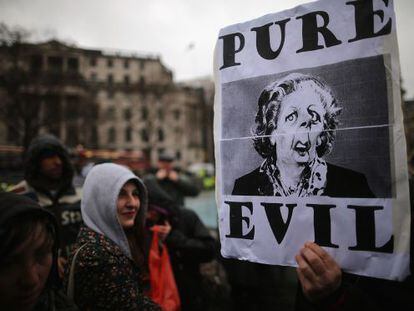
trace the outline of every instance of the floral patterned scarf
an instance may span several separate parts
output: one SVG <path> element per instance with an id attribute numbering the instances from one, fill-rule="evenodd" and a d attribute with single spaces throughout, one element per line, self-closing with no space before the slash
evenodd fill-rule
<path id="1" fill-rule="evenodd" d="M 326 187 L 327 173 L 327 163 L 322 159 L 317 157 L 310 163 L 306 165 L 301 175 L 301 177 L 296 187 L 287 187 L 280 178 L 280 172 L 277 166 L 268 159 L 263 162 L 260 167 L 260 172 L 266 175 L 270 182 L 265 185 L 261 186 L 258 190 L 261 195 L 278 196 L 293 196 L 302 197 L 318 195 L 322 195 Z"/>

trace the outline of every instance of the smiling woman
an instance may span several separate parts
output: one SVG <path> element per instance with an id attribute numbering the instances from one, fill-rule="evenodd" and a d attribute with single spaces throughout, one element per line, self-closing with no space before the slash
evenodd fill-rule
<path id="1" fill-rule="evenodd" d="M 136 216 L 139 210 L 140 204 L 139 192 L 135 183 L 131 181 L 126 183 L 121 189 L 117 201 L 117 210 L 118 220 L 124 230 L 129 230 L 127 229 L 133 228 Z"/>
<path id="2" fill-rule="evenodd" d="M 143 294 L 144 280 L 148 278 L 146 263 L 143 247 L 144 233 L 144 225 L 147 203 L 147 191 L 141 180 L 125 167 L 115 164 L 107 163 L 94 166 L 88 174 L 84 184 L 81 206 L 82 215 L 85 225 L 80 231 L 74 252 L 69 260 L 72 264 L 72 272 L 68 271 L 65 280 L 69 293 L 73 293 L 75 301 L 82 310 L 159 310 L 158 306 Z M 73 273 L 74 279 L 69 275 Z"/>
<path id="3" fill-rule="evenodd" d="M 256 151 L 265 159 L 260 166 L 253 171 L 237 179 L 234 184 L 232 195 L 300 196 L 299 197 L 318 195 L 337 197 L 374 197 L 363 174 L 328 163 L 322 158 L 332 150 L 335 137 L 335 132 L 341 110 L 332 92 L 324 82 L 313 76 L 296 73 L 292 73 L 266 86 L 259 97 L 258 104 L 258 109 L 255 120 L 256 124 L 253 141 Z"/>

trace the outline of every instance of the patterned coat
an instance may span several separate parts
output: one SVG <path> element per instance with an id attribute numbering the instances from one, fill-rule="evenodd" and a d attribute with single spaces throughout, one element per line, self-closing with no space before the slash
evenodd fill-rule
<path id="1" fill-rule="evenodd" d="M 80 251 L 76 259 L 75 268 L 74 286 L 75 294 L 75 302 L 81 310 L 161 310 L 155 303 L 143 294 L 142 272 L 136 264 L 122 252 L 118 245 L 105 236 L 95 232 L 87 227 L 82 227 L 78 237 L 76 249 L 86 244 Z M 73 253 L 68 262 L 72 263 Z M 65 279 L 65 285 L 67 285 L 67 276 Z"/>

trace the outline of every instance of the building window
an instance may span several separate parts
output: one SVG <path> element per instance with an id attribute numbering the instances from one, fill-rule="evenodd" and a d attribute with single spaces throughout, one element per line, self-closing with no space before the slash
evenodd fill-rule
<path id="1" fill-rule="evenodd" d="M 114 107 L 109 107 L 107 111 L 107 119 L 112 120 L 116 119 L 115 118 L 115 111 Z"/>
<path id="2" fill-rule="evenodd" d="M 162 108 L 159 108 L 158 111 L 158 117 L 160 121 L 163 121 L 164 119 L 164 112 Z"/>
<path id="3" fill-rule="evenodd" d="M 141 112 L 141 118 L 142 120 L 146 120 L 148 117 L 148 111 L 147 107 L 143 106 L 145 107 L 142 107 Z"/>
<path id="4" fill-rule="evenodd" d="M 7 142 L 14 143 L 18 142 L 20 139 L 19 131 L 16 131 L 15 127 L 11 125 L 7 125 L 8 129 L 7 130 Z"/>
<path id="5" fill-rule="evenodd" d="M 52 57 L 48 57 L 48 69 L 51 71 L 58 72 L 62 72 L 63 70 L 63 60 L 61 57 L 57 57 L 51 56 Z"/>
<path id="6" fill-rule="evenodd" d="M 174 110 L 173 112 L 175 120 L 177 120 L 177 122 L 180 118 L 180 110 L 176 109 L 178 110 Z"/>
<path id="7" fill-rule="evenodd" d="M 42 68 L 42 56 L 40 55 L 32 55 L 30 65 L 31 72 L 39 72 Z"/>
<path id="8" fill-rule="evenodd" d="M 69 71 L 74 72 L 78 72 L 79 68 L 79 62 L 77 58 L 69 58 L 67 62 L 68 70 Z"/>
<path id="9" fill-rule="evenodd" d="M 125 59 L 124 62 L 124 67 L 125 69 L 129 68 L 129 63 L 128 59 Z"/>
<path id="10" fill-rule="evenodd" d="M 91 135 L 90 142 L 91 146 L 92 146 L 96 148 L 98 144 L 98 131 L 96 126 L 93 126 L 91 130 Z"/>
<path id="11" fill-rule="evenodd" d="M 56 95 L 50 95 L 45 97 L 44 108 L 44 117 L 43 121 L 51 133 L 60 138 L 60 129 L 62 120 L 63 110 L 61 99 Z"/>
<path id="12" fill-rule="evenodd" d="M 129 125 L 125 130 L 125 141 L 127 142 L 131 142 L 132 140 L 132 129 Z"/>
<path id="13" fill-rule="evenodd" d="M 96 58 L 90 58 L 90 63 L 89 61 L 90 66 L 95 67 L 97 65 L 97 61 Z"/>
<path id="14" fill-rule="evenodd" d="M 112 126 L 110 129 L 109 127 L 108 134 L 108 143 L 111 144 L 115 142 L 116 134 L 116 132 L 114 128 Z"/>
<path id="15" fill-rule="evenodd" d="M 107 66 L 109 67 L 113 67 L 113 60 L 110 58 L 108 58 L 107 61 Z"/>
<path id="16" fill-rule="evenodd" d="M 107 79 L 108 84 L 113 84 L 113 75 L 112 74 L 108 74 Z"/>
<path id="17" fill-rule="evenodd" d="M 125 75 L 124 78 L 124 83 L 125 85 L 129 85 L 130 83 L 130 77 L 127 75 Z"/>
<path id="18" fill-rule="evenodd" d="M 132 112 L 130 108 L 126 108 L 124 111 L 124 119 L 127 121 L 131 120 L 132 116 Z"/>
<path id="19" fill-rule="evenodd" d="M 140 135 L 141 133 L 141 140 L 144 142 L 148 142 L 149 140 L 149 138 L 148 133 L 146 129 L 142 129 Z"/>
<path id="20" fill-rule="evenodd" d="M 140 79 L 140 83 L 143 87 L 145 84 L 145 78 L 141 76 Z"/>
<path id="21" fill-rule="evenodd" d="M 74 96 L 69 96 L 66 98 L 65 117 L 66 118 L 70 120 L 76 120 L 80 115 L 80 107 L 79 103 L 80 101 L 78 97 Z"/>
<path id="22" fill-rule="evenodd" d="M 158 129 L 158 139 L 160 142 L 164 141 L 164 133 L 162 129 Z"/>
<path id="23" fill-rule="evenodd" d="M 176 159 L 179 160 L 181 159 L 181 153 L 178 149 L 176 152 Z"/>
<path id="24" fill-rule="evenodd" d="M 93 81 L 97 81 L 97 74 L 95 73 L 91 73 L 90 79 Z"/>
<path id="25" fill-rule="evenodd" d="M 142 59 L 140 62 L 140 69 L 143 70 L 145 69 L 145 63 Z"/>
<path id="26" fill-rule="evenodd" d="M 78 134 L 78 129 L 75 125 L 71 124 L 73 125 L 68 125 L 66 128 L 68 135 L 66 135 L 66 145 L 68 145 L 70 147 L 74 147 L 79 143 Z"/>

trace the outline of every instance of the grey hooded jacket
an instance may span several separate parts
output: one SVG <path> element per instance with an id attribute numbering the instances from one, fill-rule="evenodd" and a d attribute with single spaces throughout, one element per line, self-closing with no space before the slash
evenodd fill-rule
<path id="1" fill-rule="evenodd" d="M 87 176 L 84 185 L 81 206 L 82 217 L 86 226 L 94 231 L 107 237 L 120 247 L 124 254 L 132 259 L 130 248 L 125 233 L 118 220 L 116 204 L 118 196 L 122 187 L 127 181 L 131 181 L 135 182 L 138 188 L 140 196 L 140 208 L 137 215 L 136 223 L 144 224 L 147 206 L 147 191 L 142 181 L 127 168 L 120 165 L 109 163 L 94 166 Z"/>
<path id="2" fill-rule="evenodd" d="M 134 261 L 127 237 L 117 217 L 117 199 L 121 189 L 126 182 L 131 181 L 136 183 L 140 197 L 140 207 L 135 220 L 135 233 L 142 232 L 147 204 L 147 193 L 142 181 L 128 169 L 120 165 L 107 163 L 98 165 L 92 168 L 85 181 L 81 206 L 82 216 L 86 226 L 81 229 L 78 237 L 76 247 L 79 251 L 74 263 L 74 299 L 81 310 L 159 310 L 158 306 L 143 294 L 146 267 Z M 72 264 L 73 254 L 68 261 Z M 69 270 L 65 282 L 67 286 Z"/>

